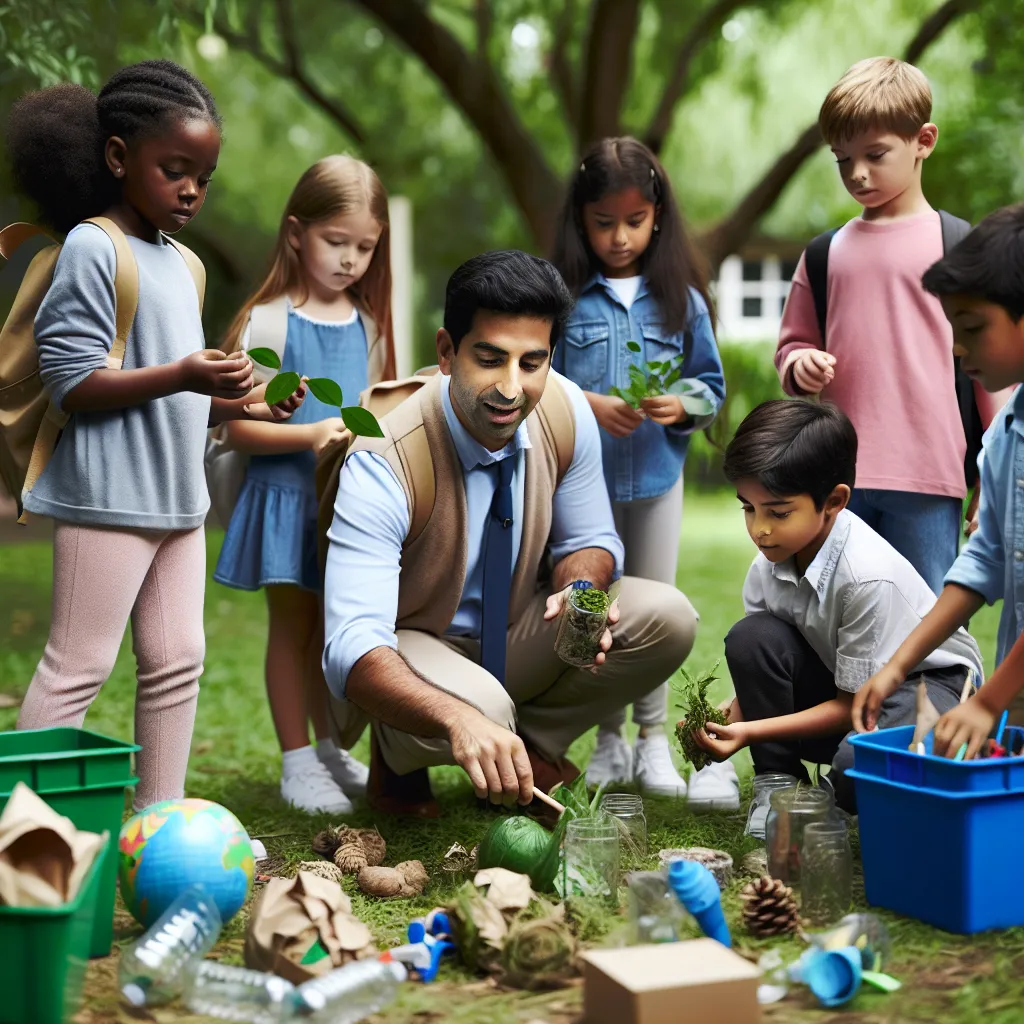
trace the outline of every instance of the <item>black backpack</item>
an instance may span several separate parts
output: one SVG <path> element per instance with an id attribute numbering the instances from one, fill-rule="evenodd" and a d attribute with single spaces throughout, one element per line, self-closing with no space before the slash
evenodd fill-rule
<path id="1" fill-rule="evenodd" d="M 978 479 L 977 458 L 981 450 L 984 431 L 974 392 L 972 380 L 961 370 L 959 358 L 955 358 L 955 383 L 958 406 L 967 444 L 964 465 L 965 482 L 969 491 L 973 488 Z M 817 321 L 823 344 L 826 338 L 828 254 L 831 241 L 837 229 L 832 229 L 817 236 L 807 246 L 805 252 L 805 267 L 815 307 Z M 940 209 L 943 254 L 947 253 L 963 239 L 971 229 L 971 224 Z"/>

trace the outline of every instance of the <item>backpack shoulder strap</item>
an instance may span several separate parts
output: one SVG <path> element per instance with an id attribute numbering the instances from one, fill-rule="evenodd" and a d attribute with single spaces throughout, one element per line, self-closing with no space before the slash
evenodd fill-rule
<path id="1" fill-rule="evenodd" d="M 114 286 L 115 294 L 115 337 L 107 361 L 107 368 L 120 369 L 122 365 L 127 341 L 137 308 L 139 295 L 139 277 L 137 263 L 124 232 L 111 219 L 104 217 L 93 217 L 86 220 L 105 232 L 114 246 L 116 258 Z"/>
<path id="2" fill-rule="evenodd" d="M 574 410 L 565 389 L 561 384 L 555 374 L 549 373 L 545 388 L 537 407 L 538 419 L 544 432 L 556 453 L 557 466 L 556 485 L 562 481 L 572 462 L 575 450 L 576 430 Z"/>
<path id="3" fill-rule="evenodd" d="M 815 237 L 807 246 L 804 254 L 806 271 L 809 285 L 814 303 L 816 316 L 823 347 L 826 341 L 828 256 L 830 245 L 837 229 L 831 229 Z"/>
<path id="4" fill-rule="evenodd" d="M 971 230 L 971 225 L 968 221 L 955 216 L 944 210 L 938 210 L 941 226 L 943 253 L 944 255 L 956 246 Z"/>
<path id="5" fill-rule="evenodd" d="M 170 236 L 164 235 L 165 240 L 175 248 L 182 257 L 193 279 L 197 292 L 200 314 L 203 310 L 206 286 L 206 271 L 202 260 L 190 249 Z"/>
<path id="6" fill-rule="evenodd" d="M 411 544 L 421 535 L 433 511 L 436 492 L 436 482 L 432 457 L 423 418 L 422 402 L 429 399 L 430 392 L 421 386 L 416 399 L 403 402 L 395 407 L 388 415 L 388 425 L 395 440 L 395 450 L 410 486 L 410 527 L 406 543 Z"/>
<path id="7" fill-rule="evenodd" d="M 254 306 L 250 315 L 250 330 L 247 348 L 265 347 L 273 350 L 280 360 L 283 356 L 286 344 L 288 324 L 288 300 L 286 296 L 282 296 L 270 302 Z"/>

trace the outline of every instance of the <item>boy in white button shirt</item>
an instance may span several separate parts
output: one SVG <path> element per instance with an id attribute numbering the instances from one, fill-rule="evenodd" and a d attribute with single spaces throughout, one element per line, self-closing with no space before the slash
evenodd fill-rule
<path id="1" fill-rule="evenodd" d="M 854 789 L 844 772 L 853 765 L 853 751 L 846 739 L 852 728 L 851 708 L 855 692 L 886 662 L 934 605 L 937 597 L 904 557 L 846 508 L 855 480 L 857 435 L 848 417 L 833 405 L 781 400 L 762 403 L 745 418 L 725 453 L 724 470 L 742 504 L 748 533 L 759 549 L 742 589 L 745 615 L 725 637 L 726 656 L 736 692 L 725 726 L 708 725 L 696 740 L 719 761 L 750 745 L 756 773 L 784 773 L 807 780 L 802 761 L 832 765 L 830 776 L 838 806 L 855 813 Z M 961 627 L 919 664 L 882 706 L 878 724 L 883 728 L 913 723 L 916 713 L 916 686 L 923 677 L 932 703 L 941 714 L 955 706 L 971 671 L 981 678 L 982 660 L 976 642 Z"/>

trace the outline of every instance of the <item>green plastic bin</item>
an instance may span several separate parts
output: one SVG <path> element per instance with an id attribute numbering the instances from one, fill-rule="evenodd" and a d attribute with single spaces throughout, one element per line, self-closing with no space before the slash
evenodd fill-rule
<path id="1" fill-rule="evenodd" d="M 137 781 L 131 770 L 131 755 L 141 747 L 85 730 L 69 728 L 0 732 L 0 813 L 17 782 L 24 782 L 58 813 L 69 818 L 77 829 L 99 833 L 110 832 L 109 854 L 104 861 L 100 880 L 90 948 L 91 957 L 109 955 L 113 938 L 113 915 L 117 881 L 117 844 L 123 816 L 125 787 L 134 787 Z"/>
<path id="2" fill-rule="evenodd" d="M 108 843 L 99 853 L 84 883 L 72 903 L 56 908 L 13 908 L 0 905 L 0 1019 L 7 1024 L 61 1024 L 77 1011 L 92 939 L 94 919 L 103 878 L 108 864 L 117 862 Z"/>

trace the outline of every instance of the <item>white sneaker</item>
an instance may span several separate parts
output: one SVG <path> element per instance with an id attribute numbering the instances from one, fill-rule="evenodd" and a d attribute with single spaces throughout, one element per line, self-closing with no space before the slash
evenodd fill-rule
<path id="1" fill-rule="evenodd" d="M 597 743 L 586 770 L 587 785 L 594 788 L 614 784 L 629 783 L 632 779 L 633 751 L 620 734 L 599 730 L 597 736 Z"/>
<path id="2" fill-rule="evenodd" d="M 740 801 L 739 780 L 731 761 L 712 762 L 703 769 L 692 774 L 689 781 L 689 807 L 694 810 L 706 810 L 733 811 L 738 810 Z"/>
<path id="3" fill-rule="evenodd" d="M 685 780 L 680 776 L 673 763 L 668 738 L 664 732 L 659 730 L 644 737 L 637 737 L 634 753 L 634 779 L 643 793 L 681 798 L 686 796 L 687 788 Z"/>
<path id="4" fill-rule="evenodd" d="M 325 812 L 336 814 L 347 814 L 353 811 L 352 803 L 335 781 L 326 767 L 317 760 L 314 764 L 281 780 L 281 794 L 283 799 L 294 808 L 311 814 Z"/>
<path id="5" fill-rule="evenodd" d="M 368 767 L 356 759 L 347 751 L 334 747 L 322 751 L 318 743 L 317 756 L 323 766 L 328 770 L 334 781 L 351 800 L 365 796 L 369 772 Z"/>

